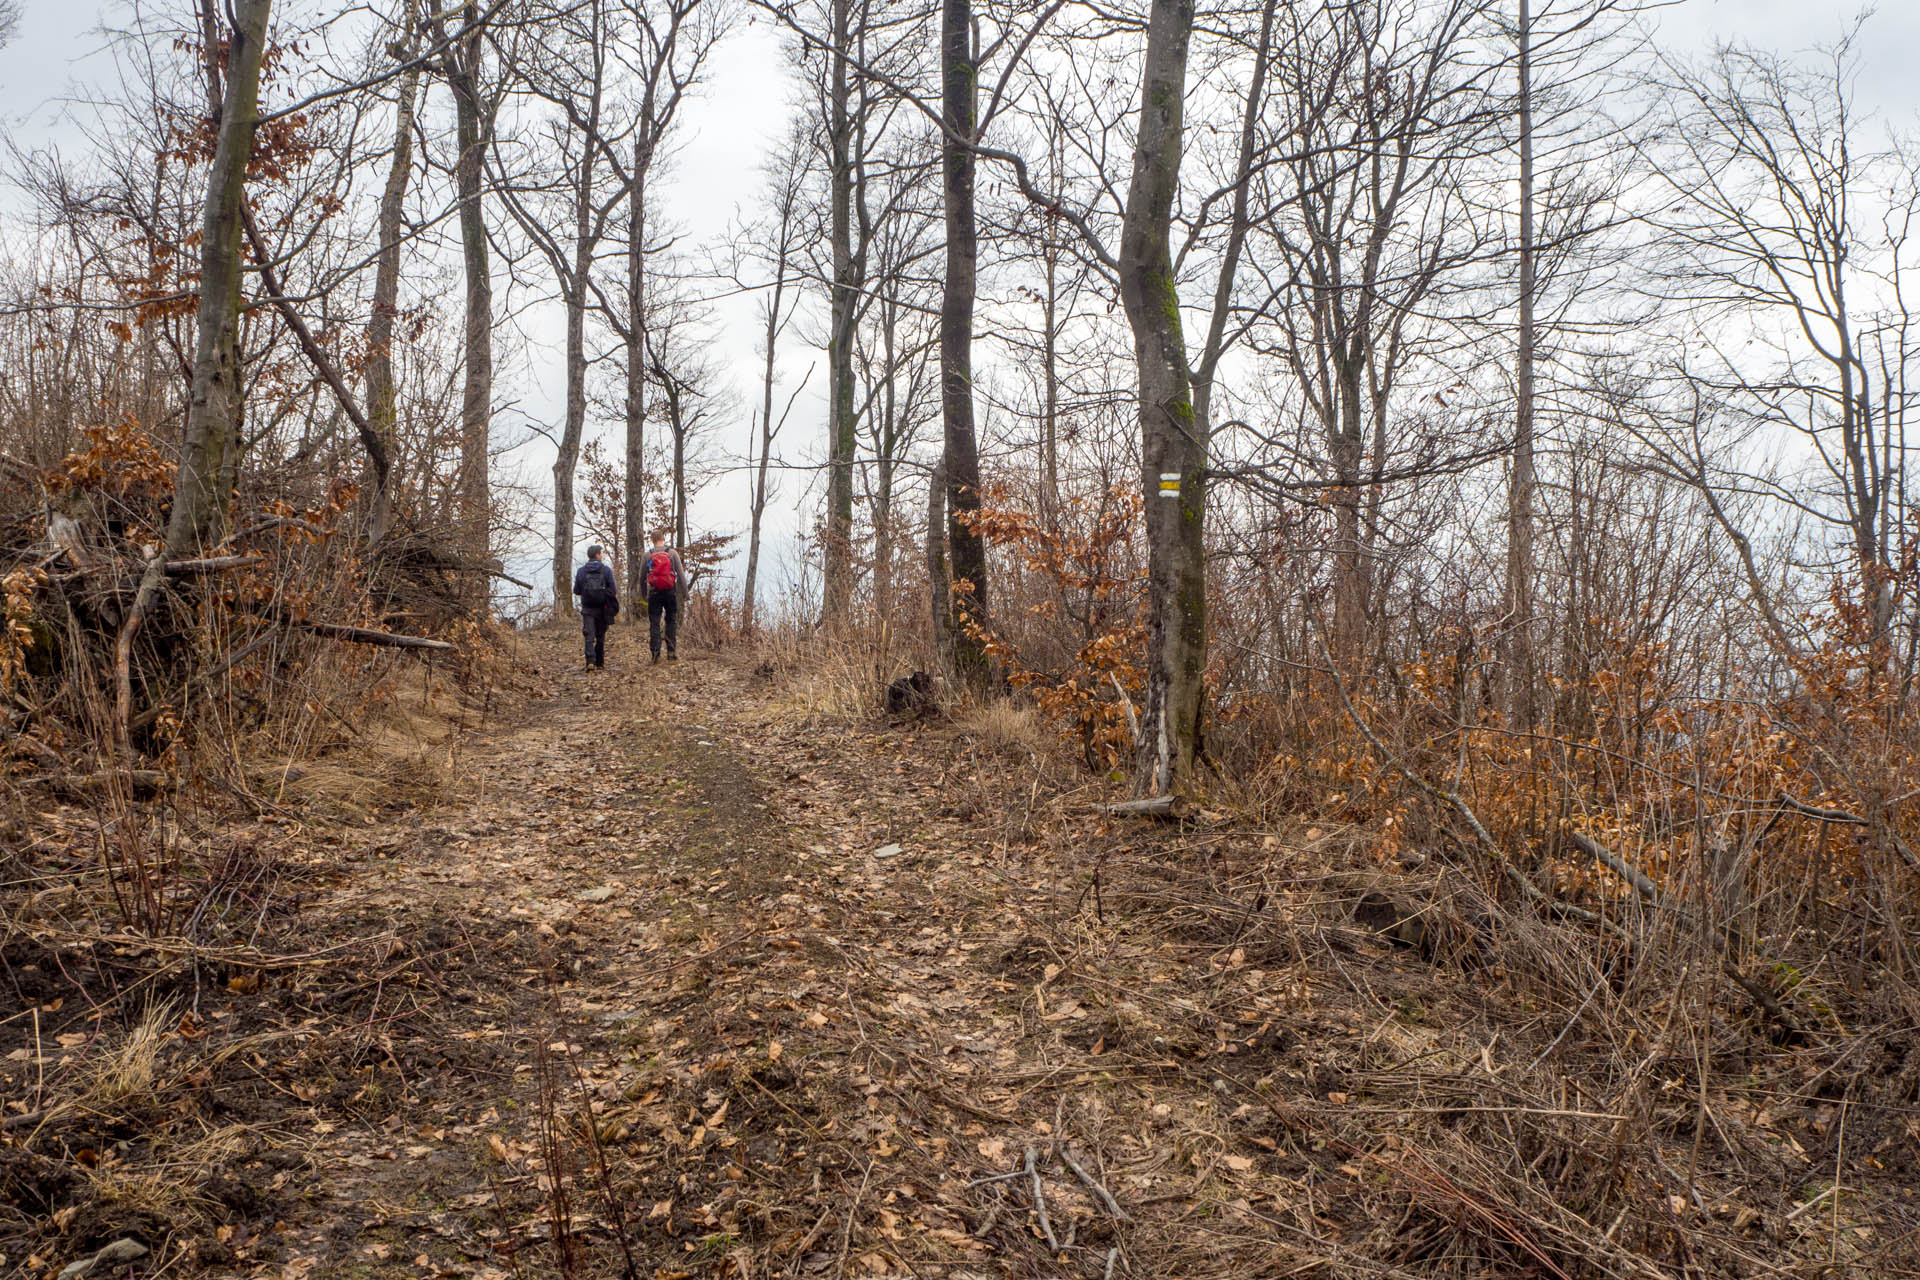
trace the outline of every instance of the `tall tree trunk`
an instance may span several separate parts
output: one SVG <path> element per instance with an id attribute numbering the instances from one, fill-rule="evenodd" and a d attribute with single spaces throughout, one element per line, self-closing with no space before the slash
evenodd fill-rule
<path id="1" fill-rule="evenodd" d="M 403 209 L 412 171 L 413 128 L 420 75 L 419 65 L 409 65 L 398 80 L 393 150 L 378 210 L 378 247 L 371 319 L 368 325 L 367 414 L 370 430 L 386 445 L 396 437 L 397 412 L 393 354 L 393 333 L 398 310 Z M 391 522 L 391 477 L 388 470 L 376 466 L 367 535 L 369 544 L 379 543 Z M 403 13 L 404 35 L 397 52 L 409 63 L 416 55 L 418 40 L 418 0 L 408 0 Z"/>
<path id="2" fill-rule="evenodd" d="M 989 670 L 983 630 L 987 622 L 988 572 L 985 542 L 969 520 L 980 508 L 980 474 L 971 377 L 971 330 L 976 297 L 977 237 L 974 200 L 977 67 L 973 48 L 971 0 L 942 0 L 945 258 L 945 280 L 939 319 L 948 536 L 954 587 L 952 607 L 955 674 L 976 689 L 985 689 Z"/>
<path id="3" fill-rule="evenodd" d="M 1340 397 L 1331 408 L 1330 459 L 1333 465 L 1335 486 L 1331 501 L 1334 514 L 1334 655 L 1350 677 L 1359 674 L 1365 649 L 1369 562 L 1362 526 L 1361 468 L 1364 459 L 1363 410 L 1364 330 L 1332 357 Z"/>
<path id="4" fill-rule="evenodd" d="M 761 531 L 769 494 L 768 488 L 771 445 L 775 429 L 772 416 L 780 317 L 786 286 L 787 250 L 787 230 L 783 224 L 773 290 L 766 314 L 758 451 L 750 492 L 750 525 L 747 563 L 745 573 L 742 621 L 743 631 L 751 637 L 755 624 Z"/>
<path id="5" fill-rule="evenodd" d="M 872 606 L 877 619 L 886 620 L 892 605 L 892 498 L 900 427 L 896 371 L 898 367 L 896 355 L 898 313 L 890 302 L 882 311 L 881 341 L 882 353 L 881 366 L 883 379 L 874 464 L 875 482 L 871 495 L 873 546 Z M 871 418 L 873 397 L 870 393 L 867 399 Z"/>
<path id="6" fill-rule="evenodd" d="M 858 296 L 853 244 L 852 207 L 855 187 L 851 73 L 847 52 L 851 31 L 851 0 L 833 0 L 831 14 L 832 36 L 829 77 L 829 231 L 832 274 L 829 345 L 829 468 L 823 575 L 823 622 L 834 625 L 845 622 L 853 587 L 853 463 L 857 446 L 854 383 L 854 335 Z"/>
<path id="7" fill-rule="evenodd" d="M 1519 276 L 1516 416 L 1509 493 L 1505 612 L 1507 719 L 1512 728 L 1531 728 L 1535 718 L 1536 672 L 1533 615 L 1535 452 L 1535 275 L 1534 180 L 1531 85 L 1531 21 L 1529 0 L 1519 0 L 1518 19 L 1519 209 Z"/>
<path id="8" fill-rule="evenodd" d="M 566 312 L 565 355 L 566 369 L 565 418 L 553 468 L 554 486 L 554 517 L 552 573 L 556 613 L 572 617 L 571 582 L 575 516 L 575 481 L 586 413 L 586 359 L 584 338 L 588 276 L 591 269 L 591 249 L 587 236 L 589 193 L 583 189 L 579 196 L 576 245 L 571 279 L 567 281 L 564 301 Z"/>
<path id="9" fill-rule="evenodd" d="M 952 670 L 952 640 L 949 577 L 946 554 L 945 502 L 947 489 L 942 462 L 930 473 L 925 534 L 925 555 L 929 588 L 929 609 L 935 661 L 942 670 Z"/>
<path id="10" fill-rule="evenodd" d="M 1043 249 L 1045 289 L 1042 300 L 1043 342 L 1042 468 L 1039 506 L 1043 528 L 1050 533 L 1058 532 L 1059 488 L 1059 393 L 1058 350 L 1060 335 L 1058 312 L 1058 280 L 1059 250 L 1050 237 Z"/>
<path id="11" fill-rule="evenodd" d="M 217 107 L 217 135 L 202 215 L 199 295 L 185 434 L 163 551 L 150 557 L 115 641 L 115 733 L 120 751 L 130 751 L 133 714 L 132 645 L 159 593 L 168 559 L 180 558 L 216 541 L 226 522 L 238 452 L 236 428 L 241 414 L 239 336 L 246 172 L 258 123 L 258 92 L 271 0 L 230 0 L 233 25 L 227 35 L 224 82 Z M 212 7 L 203 8 L 209 61 L 220 44 Z"/>
<path id="12" fill-rule="evenodd" d="M 629 197 L 629 219 L 627 264 L 628 310 L 626 344 L 624 507 L 626 545 L 624 549 L 626 592 L 631 600 L 641 600 L 642 563 L 648 541 L 644 518 L 645 486 L 646 283 L 644 253 L 647 172 L 651 158 L 651 140 L 646 131 L 649 126 L 644 120 L 635 140 Z"/>
<path id="13" fill-rule="evenodd" d="M 491 342 L 492 298 L 489 249 L 482 197 L 483 159 L 487 127 L 479 80 L 483 45 L 477 4 L 470 0 L 463 8 L 464 33 L 447 50 L 445 61 L 448 82 L 455 101 L 458 154 L 455 167 L 466 293 L 459 481 L 455 492 L 462 549 L 484 563 L 490 554 L 489 467 L 490 422 L 493 363 Z"/>
<path id="14" fill-rule="evenodd" d="M 215 148 L 202 215 L 199 295 L 196 317 L 196 339 L 183 448 L 166 539 L 166 556 L 178 557 L 216 541 L 226 519 L 234 465 L 237 461 L 235 428 L 240 416 L 239 332 L 245 179 L 257 125 L 260 68 L 266 40 L 271 0 L 229 0 L 232 16 Z"/>
<path id="15" fill-rule="evenodd" d="M 754 462 L 755 470 L 751 483 L 749 542 L 743 589 L 742 628 L 744 634 L 751 637 L 755 631 L 758 577 L 763 519 L 768 500 L 769 460 L 771 443 L 770 418 L 763 418 L 758 442 L 759 456 Z"/>
<path id="16" fill-rule="evenodd" d="M 591 275 L 598 236 L 594 218 L 595 177 L 600 143 L 600 107 L 604 78 L 601 4 L 594 0 L 588 12 L 587 40 L 591 62 L 590 90 L 577 169 L 573 172 L 574 223 L 571 268 L 560 279 L 566 316 L 565 349 L 565 417 L 554 464 L 554 517 L 552 579 L 556 615 L 573 616 L 571 587 L 576 499 L 576 476 L 586 413 L 586 383 L 585 322 L 591 291 Z"/>
<path id="17" fill-rule="evenodd" d="M 682 416 L 684 410 L 676 391 L 670 395 L 670 411 L 673 422 L 672 482 L 673 490 L 673 530 L 670 541 L 677 547 L 684 547 L 689 539 L 689 509 L 690 499 L 686 476 L 687 450 L 687 426 Z"/>
<path id="18" fill-rule="evenodd" d="M 1137 369 L 1149 564 L 1148 685 L 1133 783 L 1136 795 L 1149 796 L 1189 790 L 1198 740 L 1206 650 L 1204 527 L 1207 442 L 1196 425 L 1170 242 L 1173 203 L 1179 186 L 1184 92 L 1194 11 L 1192 0 L 1151 0 L 1132 180 L 1124 213 L 1118 262 L 1122 299 L 1133 336 Z"/>

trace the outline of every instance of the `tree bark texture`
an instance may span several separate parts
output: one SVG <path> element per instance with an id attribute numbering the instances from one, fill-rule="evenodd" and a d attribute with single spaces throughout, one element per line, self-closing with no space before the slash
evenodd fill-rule
<path id="1" fill-rule="evenodd" d="M 366 380 L 367 412 L 370 429 L 384 443 L 394 440 L 397 423 L 397 399 L 394 374 L 393 335 L 397 317 L 404 204 L 412 173 L 413 129 L 421 68 L 411 64 L 398 79 L 393 148 L 377 215 L 378 244 L 372 310 L 367 333 L 368 350 Z M 388 469 L 375 465 L 367 541 L 375 545 L 384 537 L 391 521 L 391 477 Z M 403 17 L 405 28 L 399 48 L 409 62 L 417 50 L 417 0 L 408 0 Z"/>
<path id="2" fill-rule="evenodd" d="M 579 159 L 572 174 L 574 219 L 571 268 L 561 279 L 565 312 L 565 414 L 553 468 L 554 512 L 552 579 L 556 615 L 574 616 L 571 589 L 574 552 L 575 482 L 586 415 L 586 376 L 585 326 L 597 233 L 594 202 L 604 58 L 600 4 L 590 5 L 587 55 L 591 63 L 589 97 Z"/>
<path id="3" fill-rule="evenodd" d="M 645 122 L 635 140 L 630 188 L 627 269 L 628 301 L 626 348 L 624 499 L 625 538 L 624 569 L 626 596 L 631 600 L 642 600 L 642 565 L 648 540 L 645 519 L 646 319 L 645 231 L 646 221 L 647 173 L 653 153 Z M 644 110 L 651 113 L 651 101 Z"/>
<path id="4" fill-rule="evenodd" d="M 832 270 L 829 345 L 829 470 L 823 570 L 823 622 L 831 625 L 843 622 L 853 594 L 853 466 L 856 447 L 854 344 L 859 289 L 853 245 L 852 209 L 857 178 L 853 153 L 852 73 L 847 54 L 853 0 L 832 0 L 832 49 L 829 54 L 829 233 Z"/>
<path id="5" fill-rule="evenodd" d="M 989 671 L 984 635 L 988 603 L 988 566 L 984 539 L 970 524 L 980 507 L 980 475 L 971 372 L 971 335 L 977 288 L 977 230 L 975 211 L 976 70 L 971 0 L 942 0 L 943 152 L 944 165 L 945 279 L 939 319 L 948 543 L 954 586 L 951 608 L 954 667 L 958 677 L 977 689 L 985 689 Z"/>
<path id="6" fill-rule="evenodd" d="M 929 589 L 929 605 L 932 640 L 935 660 L 943 671 L 952 669 L 952 637 L 950 605 L 950 584 L 946 553 L 945 502 L 947 490 L 943 464 L 938 464 L 929 476 L 925 539 L 925 556 Z"/>
<path id="7" fill-rule="evenodd" d="M 455 168 L 466 292 L 459 479 L 457 490 L 459 536 L 464 551 L 483 562 L 490 557 L 489 462 L 491 397 L 493 376 L 490 255 L 483 203 L 483 165 L 487 126 L 480 86 L 480 68 L 483 46 L 477 3 L 468 2 L 463 9 L 464 33 L 448 48 L 445 59 L 446 75 L 455 103 L 458 152 Z"/>
<path id="8" fill-rule="evenodd" d="M 1131 179 L 1125 207 L 1118 261 L 1122 299 L 1133 336 L 1137 370 L 1149 563 L 1148 688 L 1132 787 L 1139 797 L 1181 792 L 1190 786 L 1199 730 L 1206 651 L 1204 528 L 1207 442 L 1197 427 L 1170 244 L 1172 213 L 1182 157 L 1183 101 L 1194 12 L 1192 0 L 1152 0 Z"/>
<path id="9" fill-rule="evenodd" d="M 230 0 L 232 17 L 214 154 L 202 214 L 200 257 L 200 292 L 196 314 L 196 336 L 184 441 L 166 539 L 166 556 L 175 558 L 216 541 L 226 519 L 236 449 L 235 430 L 241 418 L 238 341 L 242 277 L 243 213 L 246 174 L 258 121 L 259 76 L 269 22 L 270 0 Z"/>
<path id="10" fill-rule="evenodd" d="M 1535 649 L 1532 632 L 1533 612 L 1535 458 L 1535 251 L 1531 68 L 1531 17 L 1529 0 L 1519 0 L 1517 35 L 1519 143 L 1519 279 L 1515 427 L 1509 491 L 1505 610 L 1507 717 L 1512 728 L 1529 729 L 1535 720 Z"/>

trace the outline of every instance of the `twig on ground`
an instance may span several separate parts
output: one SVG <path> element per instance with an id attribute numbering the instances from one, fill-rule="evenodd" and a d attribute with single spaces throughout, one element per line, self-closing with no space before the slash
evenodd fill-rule
<path id="1" fill-rule="evenodd" d="M 844 1280 L 854 1221 L 872 1175 L 873 1163 L 869 1162 L 863 1172 L 862 1181 L 844 1219 L 835 1274 L 838 1280 Z"/>
<path id="2" fill-rule="evenodd" d="M 1061 1160 L 1102 1204 L 1113 1218 L 1121 1222 L 1130 1223 L 1134 1220 L 1121 1207 L 1110 1191 L 1089 1173 L 1074 1157 L 1070 1148 L 1062 1144 L 1058 1151 Z"/>
<path id="3" fill-rule="evenodd" d="M 1030 1177 L 1038 1224 L 1051 1252 L 1058 1253 L 1061 1247 L 1052 1229 L 1047 1209 L 1041 1177 L 1037 1166 L 1035 1149 L 1029 1146 L 1025 1151 L 1025 1171 Z"/>
<path id="4" fill-rule="evenodd" d="M 1005 1203 L 1004 1191 L 996 1189 L 998 1193 L 993 1202 L 989 1205 L 978 1226 L 972 1232 L 974 1239 L 983 1239 L 992 1231 L 997 1222 L 1001 1211 Z M 1009 1176 L 1019 1176 L 1025 1171 L 1016 1171 L 1016 1174 Z"/>

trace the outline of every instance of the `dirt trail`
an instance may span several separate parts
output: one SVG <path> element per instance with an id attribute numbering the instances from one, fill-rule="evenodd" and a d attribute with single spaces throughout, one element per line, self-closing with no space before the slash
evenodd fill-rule
<path id="1" fill-rule="evenodd" d="M 767 669 L 707 654 L 648 668 L 618 631 L 609 672 L 579 672 L 570 633 L 530 637 L 540 696 L 455 744 L 450 776 L 432 807 L 311 834 L 278 916 L 310 931 L 310 962 L 282 935 L 274 966 L 171 971 L 194 1004 L 161 1048 L 184 1062 L 146 1107 L 206 1136 L 170 1158 L 218 1233 L 184 1242 L 162 1185 L 105 1178 L 60 1229 L 68 1254 L 126 1234 L 164 1243 L 180 1274 L 361 1280 L 540 1276 L 737 1277 L 1233 1277 L 1421 1275 L 1746 1275 L 1799 1258 L 1811 1268 L 1864 1260 L 1901 1239 L 1888 1197 L 1861 1200 L 1845 1233 L 1795 1211 L 1833 1160 L 1834 1116 L 1751 1086 L 1795 1063 L 1756 1034 L 1741 1094 L 1716 1095 L 1705 1130 L 1683 1058 L 1589 1042 L 1588 995 L 1547 965 L 1512 982 L 1499 966 L 1557 944 L 1475 934 L 1486 900 L 1445 866 L 1381 868 L 1336 830 L 1251 831 L 1207 819 L 1178 828 L 1102 821 L 1081 770 L 1052 762 L 1033 726 L 846 725 Z M 0 1158 L 0 1204 L 56 1203 L 73 1179 L 40 1157 Z M 1846 1128 L 1900 1177 L 1910 1154 L 1855 1111 Z M 134 1140 L 145 1122 L 130 1111 L 111 1125 Z"/>
<path id="2" fill-rule="evenodd" d="M 574 671 L 566 636 L 539 635 L 533 648 L 552 678 L 552 696 L 465 746 L 448 800 L 413 826 L 372 826 L 347 846 L 353 911 L 367 920 L 387 911 L 402 940 L 394 959 L 421 954 L 438 1010 L 381 1043 L 361 1092 L 320 1099 L 300 1178 L 311 1188 L 300 1210 L 261 1242 L 278 1272 L 297 1275 L 502 1274 L 554 1265 L 547 1118 L 565 1125 L 577 1245 L 587 1272 L 621 1268 L 619 1215 L 641 1274 L 885 1273 L 911 1218 L 959 1260 L 994 1254 L 965 1218 L 885 1167 L 911 1145 L 922 1158 L 1021 1151 L 994 1099 L 968 1099 L 973 1075 L 1019 1062 L 1002 1025 L 1052 960 L 1047 944 L 1017 928 L 981 930 L 971 919 L 993 833 L 978 832 L 964 804 L 934 811 L 956 789 L 923 769 L 899 734 L 822 733 L 763 709 L 768 683 L 710 654 L 651 668 L 620 652 L 606 674 Z M 318 1119 L 333 1104 L 374 1115 L 379 1090 L 396 1091 L 377 1123 Z M 599 1150 L 579 1141 L 584 1100 L 598 1111 Z M 1067 1231 L 1076 1194 L 1062 1187 L 1052 1208 Z M 956 855 L 980 871 L 956 894 Z"/>
<path id="3" fill-rule="evenodd" d="M 1021 870 L 1040 830 L 1023 748 L 981 756 L 943 728 L 815 728 L 761 675 L 709 654 L 651 668 L 618 651 L 606 674 L 571 670 L 571 638 L 549 633 L 532 641 L 552 695 L 465 746 L 448 799 L 413 826 L 371 826 L 349 845 L 351 909 L 367 920 L 389 911 L 414 988 L 366 1011 L 369 1025 L 394 1016 L 355 1093 L 318 1098 L 294 1178 L 309 1187 L 298 1210 L 232 1259 L 236 1273 L 331 1276 L 551 1274 L 562 1251 L 582 1274 L 619 1274 L 629 1252 L 640 1276 L 1169 1274 L 1124 1256 L 1120 1203 L 1180 1199 L 1222 1167 L 1220 1152 L 1162 1139 L 1182 1121 L 1135 1084 L 1118 1107 L 1096 1086 L 1165 1074 L 1211 1034 L 1170 1046 L 1160 1034 L 1197 1009 L 1148 1011 L 1069 960 L 1102 905 L 1052 860 Z M 1216 1264 L 1275 1256 L 1268 1234 L 1208 1229 L 1201 1250 Z M 1122 1061 L 1133 1018 L 1157 1032 Z M 571 1218 L 554 1215 L 554 1163 Z"/>

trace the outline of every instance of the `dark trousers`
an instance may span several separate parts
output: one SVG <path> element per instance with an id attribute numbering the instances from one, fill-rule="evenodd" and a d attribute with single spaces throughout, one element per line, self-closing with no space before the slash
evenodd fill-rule
<path id="1" fill-rule="evenodd" d="M 582 608 L 581 619 L 586 663 L 591 666 L 605 667 L 605 635 L 612 618 L 607 612 L 596 609 Z"/>
<path id="2" fill-rule="evenodd" d="M 664 619 L 664 636 L 666 652 L 677 655 L 678 592 L 676 588 L 664 589 L 649 589 L 647 605 L 649 622 L 649 643 L 652 656 L 656 659 L 661 655 Z"/>

